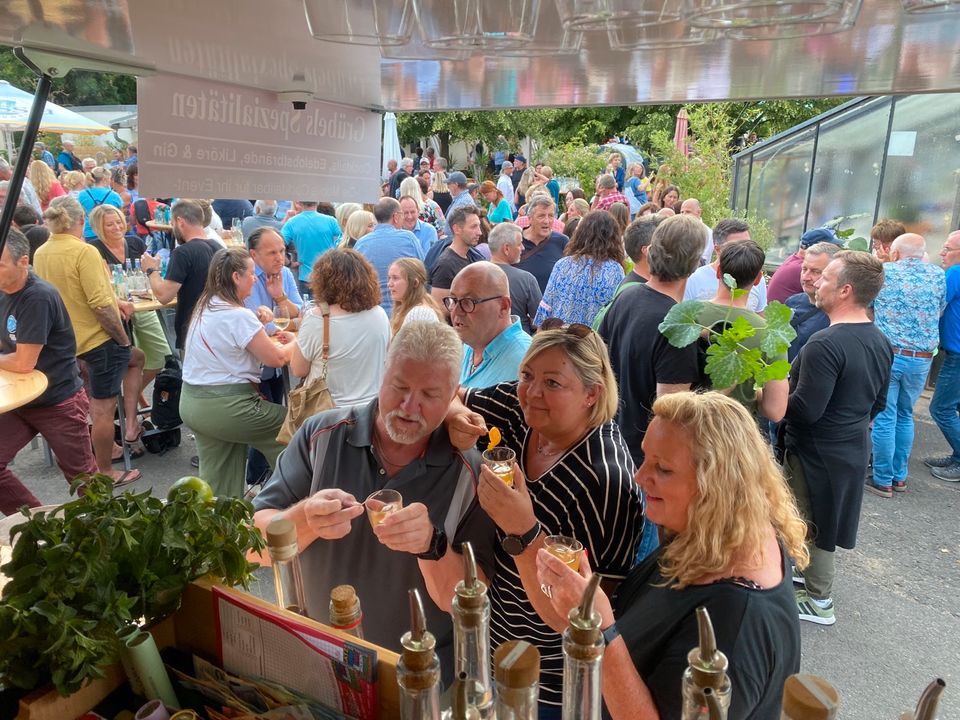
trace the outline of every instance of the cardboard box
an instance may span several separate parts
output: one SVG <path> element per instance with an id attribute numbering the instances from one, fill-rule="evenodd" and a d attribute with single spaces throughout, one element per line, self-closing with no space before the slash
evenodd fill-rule
<path id="1" fill-rule="evenodd" d="M 197 654 L 216 662 L 219 644 L 216 632 L 212 591 L 213 583 L 201 579 L 186 586 L 180 609 L 150 629 L 160 649 L 174 646 L 183 651 Z M 71 696 L 63 697 L 54 688 L 39 689 L 20 700 L 18 720 L 71 720 L 92 709 L 127 680 L 119 663 L 106 668 L 106 677 L 90 682 Z M 399 696 L 396 674 L 397 654 L 298 615 L 289 614 L 295 619 L 334 635 L 338 635 L 354 643 L 376 650 L 378 654 L 378 687 L 380 703 L 380 717 L 384 719 L 399 717 Z M 282 612 L 266 601 L 247 595 L 246 599 L 252 604 Z"/>

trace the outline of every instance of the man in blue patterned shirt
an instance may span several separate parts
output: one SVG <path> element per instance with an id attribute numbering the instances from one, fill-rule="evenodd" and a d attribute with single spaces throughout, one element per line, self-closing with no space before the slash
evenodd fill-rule
<path id="1" fill-rule="evenodd" d="M 872 432 L 873 454 L 873 478 L 867 482 L 866 490 L 882 497 L 891 497 L 893 491 L 906 491 L 907 465 L 914 438 L 913 408 L 922 390 L 931 365 L 933 353 L 939 342 L 939 320 L 946 303 L 945 275 L 942 269 L 923 260 L 926 251 L 924 238 L 917 234 L 905 233 L 896 238 L 890 248 L 890 262 L 884 263 L 884 284 L 875 301 L 875 323 L 893 345 L 894 355 L 885 409 L 876 416 Z"/>
<path id="2" fill-rule="evenodd" d="M 942 266 L 946 272 L 946 308 L 940 321 L 940 333 L 941 349 L 945 357 L 937 379 L 936 389 L 930 407 L 930 413 L 951 447 L 951 454 L 941 457 L 927 457 L 922 461 L 930 468 L 933 476 L 949 482 L 960 482 L 960 416 L 957 411 L 960 406 L 960 230 L 949 234 L 940 254 Z"/>

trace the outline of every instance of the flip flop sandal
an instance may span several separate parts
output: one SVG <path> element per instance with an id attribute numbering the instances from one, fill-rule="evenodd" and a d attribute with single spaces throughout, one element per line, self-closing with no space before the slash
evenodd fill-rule
<path id="1" fill-rule="evenodd" d="M 134 459 L 142 457 L 145 453 L 145 450 L 142 446 L 138 446 L 130 449 L 130 458 Z M 112 464 L 120 464 L 124 462 L 123 453 L 117 457 L 112 457 L 111 460 Z"/>
<path id="2" fill-rule="evenodd" d="M 115 480 L 113 487 L 116 489 L 128 485 L 141 479 L 142 475 L 139 470 L 134 469 L 134 470 L 125 471 Z"/>

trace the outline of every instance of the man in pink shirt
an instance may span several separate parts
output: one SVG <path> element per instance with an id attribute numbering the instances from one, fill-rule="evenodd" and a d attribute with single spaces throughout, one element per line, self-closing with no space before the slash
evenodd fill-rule
<path id="1" fill-rule="evenodd" d="M 620 202 L 629 208 L 629 202 L 624 195 L 617 190 L 616 180 L 613 175 L 605 174 L 599 177 L 598 181 L 597 194 L 592 209 L 597 210 L 606 210 L 616 202 Z"/>
<path id="2" fill-rule="evenodd" d="M 842 242 L 829 228 L 814 228 L 804 233 L 801 237 L 798 251 L 785 260 L 774 273 L 768 285 L 767 294 L 768 301 L 774 301 L 784 302 L 788 297 L 803 291 L 800 280 L 801 268 L 806 249 L 819 242 L 828 242 L 842 247 Z"/>

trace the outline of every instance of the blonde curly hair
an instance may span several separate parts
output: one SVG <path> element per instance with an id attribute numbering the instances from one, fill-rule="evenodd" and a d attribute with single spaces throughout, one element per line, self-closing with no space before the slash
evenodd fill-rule
<path id="1" fill-rule="evenodd" d="M 805 543 L 806 525 L 799 513 L 793 496 L 767 442 L 762 437 L 753 418 L 739 402 L 717 392 L 679 392 L 658 397 L 653 406 L 654 416 L 682 427 L 687 433 L 696 469 L 697 491 L 688 508 L 688 528 L 668 540 L 660 559 L 661 572 L 671 586 L 681 590 L 701 577 L 725 571 L 738 557 L 759 563 L 765 535 L 770 524 L 796 565 L 802 569 L 809 563 L 809 554 Z"/>

